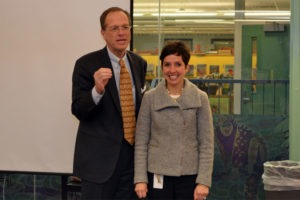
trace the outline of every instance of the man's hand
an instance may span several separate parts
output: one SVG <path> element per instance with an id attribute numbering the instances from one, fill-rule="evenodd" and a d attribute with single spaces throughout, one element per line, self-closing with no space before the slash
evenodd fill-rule
<path id="1" fill-rule="evenodd" d="M 135 186 L 135 192 L 136 192 L 138 197 L 141 198 L 145 198 L 147 195 L 148 190 L 147 188 L 147 184 L 145 183 L 137 183 Z"/>
<path id="2" fill-rule="evenodd" d="M 112 76 L 112 70 L 109 68 L 101 68 L 95 72 L 94 75 L 95 87 L 96 91 L 100 94 L 102 93 L 105 87 L 108 82 L 108 81 Z"/>
<path id="3" fill-rule="evenodd" d="M 201 200 L 206 199 L 206 197 L 209 193 L 209 188 L 207 186 L 200 184 L 198 184 L 195 189 L 194 192 L 194 200 Z"/>

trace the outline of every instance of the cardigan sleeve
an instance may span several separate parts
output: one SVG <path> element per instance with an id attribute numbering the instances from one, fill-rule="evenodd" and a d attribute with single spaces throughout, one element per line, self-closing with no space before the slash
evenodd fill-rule
<path id="1" fill-rule="evenodd" d="M 135 155 L 134 176 L 134 183 L 148 183 L 147 171 L 148 149 L 148 144 L 150 139 L 151 129 L 151 100 L 149 92 L 146 92 L 142 100 L 141 106 L 138 117 L 137 122 L 135 136 L 136 137 L 135 142 Z"/>
<path id="2" fill-rule="evenodd" d="M 202 105 L 199 109 L 197 115 L 197 125 L 198 133 L 199 149 L 198 174 L 196 179 L 196 183 L 202 184 L 211 187 L 212 172 L 213 168 L 214 150 L 214 138 L 213 123 L 212 114 L 207 94 L 203 92 L 200 93 L 201 97 L 201 101 Z"/>

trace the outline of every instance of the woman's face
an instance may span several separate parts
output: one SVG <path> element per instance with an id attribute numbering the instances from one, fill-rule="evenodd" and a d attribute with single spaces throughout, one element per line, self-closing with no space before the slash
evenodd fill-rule
<path id="1" fill-rule="evenodd" d="M 178 56 L 174 54 L 172 54 L 167 56 L 166 56 L 163 61 L 162 69 L 164 76 L 164 77 L 167 82 L 168 86 L 174 87 L 178 87 L 183 86 L 183 80 L 185 75 L 188 71 L 189 67 L 188 64 L 186 67 L 182 59 L 182 56 Z"/>

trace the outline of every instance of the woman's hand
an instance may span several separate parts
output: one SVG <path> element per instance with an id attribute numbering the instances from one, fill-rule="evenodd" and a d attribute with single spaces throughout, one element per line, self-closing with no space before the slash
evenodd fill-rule
<path id="1" fill-rule="evenodd" d="M 135 191 L 138 197 L 141 198 L 145 198 L 147 195 L 148 190 L 147 188 L 147 184 L 145 183 L 137 183 L 135 186 Z"/>
<path id="2" fill-rule="evenodd" d="M 206 199 L 206 197 L 209 193 L 209 188 L 207 186 L 200 184 L 198 184 L 195 189 L 194 192 L 194 200 L 201 200 Z"/>

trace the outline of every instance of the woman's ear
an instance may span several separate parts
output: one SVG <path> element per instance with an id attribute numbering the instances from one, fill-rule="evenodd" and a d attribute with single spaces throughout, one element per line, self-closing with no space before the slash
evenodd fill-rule
<path id="1" fill-rule="evenodd" d="M 185 73 L 187 73 L 189 69 L 189 64 L 187 64 L 185 68 Z"/>

